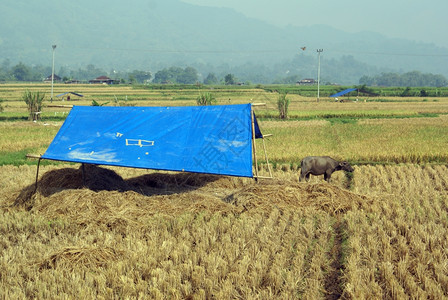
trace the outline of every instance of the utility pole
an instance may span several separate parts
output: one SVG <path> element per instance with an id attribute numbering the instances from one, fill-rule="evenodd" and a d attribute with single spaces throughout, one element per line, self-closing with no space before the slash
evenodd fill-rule
<path id="1" fill-rule="evenodd" d="M 317 95 L 317 102 L 319 102 L 320 98 L 320 56 L 323 51 L 323 49 L 317 49 L 318 57 L 318 71 L 317 82 L 318 86 Z"/>
<path id="2" fill-rule="evenodd" d="M 51 88 L 51 98 L 50 100 L 52 103 L 53 99 L 53 92 L 54 76 L 54 67 L 55 51 L 56 45 L 52 45 L 52 50 L 53 48 L 52 55 L 52 71 Z"/>

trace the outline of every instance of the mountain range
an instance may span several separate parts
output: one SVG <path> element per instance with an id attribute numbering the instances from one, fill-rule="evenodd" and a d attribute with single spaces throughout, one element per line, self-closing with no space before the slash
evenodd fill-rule
<path id="1" fill-rule="evenodd" d="M 349 33 L 324 25 L 278 27 L 256 19 L 251 19 L 231 9 L 191 5 L 178 0 L 130 0 L 123 2 L 96 0 L 61 1 L 57 0 L 23 1 L 5 0 L 0 11 L 0 60 L 30 64 L 50 65 L 52 61 L 52 45 L 57 45 L 55 52 L 56 71 L 61 67 L 73 69 L 91 65 L 108 70 L 130 71 L 138 69 L 154 73 L 161 69 L 172 66 L 194 66 L 204 77 L 211 72 L 219 74 L 234 73 L 239 79 L 262 83 L 286 76 L 295 75 L 307 78 L 315 78 L 317 73 L 317 49 L 321 49 L 321 80 L 346 84 L 356 84 L 362 75 L 372 76 L 382 72 L 406 72 L 414 70 L 448 76 L 448 49 L 431 44 L 399 39 L 394 39 L 372 32 Z"/>

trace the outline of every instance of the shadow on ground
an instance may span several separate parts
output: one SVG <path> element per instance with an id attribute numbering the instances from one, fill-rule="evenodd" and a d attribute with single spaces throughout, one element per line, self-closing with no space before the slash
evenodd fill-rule
<path id="1" fill-rule="evenodd" d="M 90 165 L 86 164 L 84 168 L 84 175 L 81 165 L 78 169 L 72 168 L 65 168 L 54 170 L 47 172 L 38 180 L 37 185 L 34 183 L 24 188 L 17 197 L 14 202 L 14 206 L 23 206 L 29 210 L 32 206 L 32 200 L 35 193 L 45 197 L 49 197 L 57 193 L 68 190 L 74 190 L 87 189 L 94 192 L 110 191 L 127 192 L 132 191 L 140 194 L 144 196 L 177 194 L 190 191 L 201 187 L 211 182 L 218 180 L 222 176 L 191 173 L 157 173 L 147 174 L 137 177 L 128 179 L 124 179 L 114 171 L 95 165 Z"/>

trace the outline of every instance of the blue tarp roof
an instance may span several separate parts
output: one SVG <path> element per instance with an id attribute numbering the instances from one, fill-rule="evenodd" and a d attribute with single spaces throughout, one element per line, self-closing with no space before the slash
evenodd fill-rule
<path id="1" fill-rule="evenodd" d="M 72 92 L 64 92 L 66 93 L 62 93 L 55 96 L 60 97 L 68 94 L 72 94 L 80 97 L 84 97 L 83 95 L 78 93 Z"/>
<path id="2" fill-rule="evenodd" d="M 329 97 L 338 97 L 346 94 L 355 90 L 358 90 L 355 88 L 350 88 L 348 89 L 347 89 L 332 95 Z"/>
<path id="3" fill-rule="evenodd" d="M 42 158 L 47 159 L 73 162 L 164 170 L 219 174 L 248 177 L 253 177 L 252 164 L 252 133 L 251 104 L 234 105 L 201 106 L 181 107 L 100 107 L 74 106 L 67 118 Z M 255 118 L 254 121 L 255 135 L 261 138 L 261 133 Z"/>

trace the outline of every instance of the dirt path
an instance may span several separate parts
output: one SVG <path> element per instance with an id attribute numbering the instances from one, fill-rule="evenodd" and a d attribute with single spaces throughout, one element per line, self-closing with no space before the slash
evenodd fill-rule
<path id="1" fill-rule="evenodd" d="M 329 258 L 331 262 L 330 266 L 331 270 L 328 274 L 325 280 L 325 289 L 327 293 L 326 299 L 340 299 L 342 295 L 343 291 L 343 281 L 342 277 L 344 268 L 343 262 L 342 245 L 344 239 L 343 232 L 343 224 L 340 219 L 339 215 L 336 222 L 333 226 L 334 230 L 334 241 L 333 246 L 328 254 Z"/>

